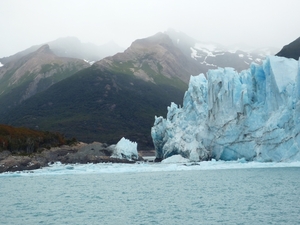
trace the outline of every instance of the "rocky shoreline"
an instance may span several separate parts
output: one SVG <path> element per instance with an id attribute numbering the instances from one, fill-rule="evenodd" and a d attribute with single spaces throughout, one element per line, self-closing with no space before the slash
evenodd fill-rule
<path id="1" fill-rule="evenodd" d="M 41 149 L 40 153 L 35 153 L 31 155 L 26 156 L 18 155 L 14 155 L 9 151 L 4 151 L 0 152 L 0 173 L 39 169 L 39 168 L 46 167 L 55 162 L 60 162 L 64 164 L 71 164 L 78 163 L 82 164 L 91 163 L 134 163 L 138 161 L 145 161 L 140 155 L 138 158 L 133 158 L 130 160 L 126 158 L 118 158 L 110 157 L 113 155 L 115 148 L 114 144 L 109 146 L 106 144 L 96 142 L 89 144 L 84 143 L 80 142 L 75 145 L 71 146 L 65 145 L 49 149 Z"/>

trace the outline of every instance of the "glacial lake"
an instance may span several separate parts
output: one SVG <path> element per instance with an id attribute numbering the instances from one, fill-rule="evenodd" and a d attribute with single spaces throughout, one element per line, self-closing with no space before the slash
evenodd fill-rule
<path id="1" fill-rule="evenodd" d="M 129 165 L 130 164 L 103 164 L 69 165 L 55 164 L 50 167 L 31 172 L 11 173 L 0 174 L 0 200 L 1 204 L 0 217 L 0 224 L 16 225 L 21 224 L 146 224 L 289 224 L 300 224 L 300 162 L 290 163 L 253 163 L 231 162 L 204 162 L 199 165 L 194 165 L 150 163 Z"/>

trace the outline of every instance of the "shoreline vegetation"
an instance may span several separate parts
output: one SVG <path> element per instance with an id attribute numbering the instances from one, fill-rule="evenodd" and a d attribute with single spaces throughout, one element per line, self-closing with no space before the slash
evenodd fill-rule
<path id="1" fill-rule="evenodd" d="M 115 158 L 111 157 L 115 149 L 114 145 L 108 145 L 104 143 L 94 142 L 89 144 L 81 142 L 78 142 L 74 137 L 70 140 L 65 138 L 62 134 L 51 132 L 38 131 L 25 128 L 17 128 L 6 125 L 0 125 L 0 173 L 39 169 L 55 162 L 60 162 L 64 164 L 70 164 L 79 163 L 83 164 L 90 163 L 105 163 L 109 162 L 114 163 L 134 163 L 137 161 L 145 161 L 140 155 L 140 153 L 138 158 L 133 160 L 129 160 L 125 158 Z"/>

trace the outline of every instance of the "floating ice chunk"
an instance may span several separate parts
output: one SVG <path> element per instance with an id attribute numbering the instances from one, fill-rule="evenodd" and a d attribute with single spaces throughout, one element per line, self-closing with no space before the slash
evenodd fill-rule
<path id="1" fill-rule="evenodd" d="M 123 137 L 120 141 L 116 144 L 114 152 L 111 157 L 123 159 L 133 160 L 134 159 L 138 159 L 137 144 L 136 142 L 133 142 Z"/>
<path id="2" fill-rule="evenodd" d="M 183 157 L 180 155 L 174 155 L 172 156 L 167 158 L 161 161 L 163 162 L 160 163 L 168 163 L 166 164 L 173 163 L 188 163 L 189 161 L 188 159 Z"/>

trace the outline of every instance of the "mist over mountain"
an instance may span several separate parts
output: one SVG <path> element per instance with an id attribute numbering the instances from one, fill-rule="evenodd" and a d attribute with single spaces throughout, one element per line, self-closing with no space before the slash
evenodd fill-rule
<path id="1" fill-rule="evenodd" d="M 70 57 L 75 58 L 84 59 L 91 62 L 100 60 L 105 57 L 116 54 L 118 52 L 120 52 L 124 50 L 122 47 L 118 46 L 115 42 L 111 41 L 105 44 L 100 46 L 90 43 L 82 43 L 78 38 L 72 37 L 68 37 L 66 38 L 60 38 L 54 41 L 50 42 L 49 41 L 49 45 L 52 50 L 57 56 L 66 57 Z"/>
<path id="2" fill-rule="evenodd" d="M 181 32 L 178 32 L 172 29 L 170 29 L 165 32 L 172 40 L 175 46 L 181 50 L 189 60 L 197 61 L 198 73 L 196 74 L 190 73 L 197 76 L 200 73 L 206 73 L 210 69 L 215 69 L 219 67 L 232 67 L 239 72 L 242 70 L 247 69 L 252 62 L 259 63 L 269 54 L 272 54 L 273 49 L 269 48 L 261 49 L 259 50 L 255 49 L 247 51 L 241 49 L 236 46 L 232 48 L 224 46 L 214 43 L 201 42 L 194 39 Z"/>
<path id="3" fill-rule="evenodd" d="M 124 50 L 124 49 L 112 41 L 100 46 L 90 43 L 82 43 L 78 38 L 74 37 L 65 37 L 63 38 L 59 38 L 56 40 L 45 43 L 48 44 L 52 52 L 56 55 L 61 57 L 65 57 L 83 59 L 92 62 L 100 60 L 105 57 L 115 54 Z M 0 63 L 5 64 L 11 61 L 19 59 L 24 56 L 30 53 L 35 51 L 45 44 L 39 44 L 41 45 L 36 45 L 15 54 L 11 56 L 0 58 Z"/>
<path id="4" fill-rule="evenodd" d="M 4 66 L 0 67 L 0 114 L 16 106 L 22 102 L 40 92 L 45 90 L 55 83 L 60 81 L 80 70 L 89 67 L 89 64 L 82 60 L 73 58 L 59 57 L 57 56 L 50 50 L 49 45 L 44 45 L 35 51 L 17 59 L 12 58 L 10 62 L 7 62 Z"/>
<path id="5" fill-rule="evenodd" d="M 121 71 L 132 74 L 142 79 L 152 81 L 155 74 L 160 74 L 169 78 L 171 77 L 178 78 L 187 84 L 191 75 L 197 75 L 201 73 L 205 73 L 210 69 L 214 69 L 220 67 L 232 67 L 239 71 L 248 68 L 252 62 L 260 63 L 264 59 L 266 55 L 271 53 L 271 49 L 267 48 L 256 52 L 247 52 L 240 50 L 227 50 L 227 48 L 221 45 L 213 43 L 206 43 L 198 41 L 181 32 L 177 32 L 171 29 L 163 33 L 158 33 L 150 37 L 139 39 L 133 42 L 130 47 L 123 52 L 110 57 L 107 57 L 96 63 L 101 69 L 109 69 L 117 71 Z"/>
<path id="6" fill-rule="evenodd" d="M 158 33 L 150 37 L 134 41 L 130 47 L 126 49 L 123 53 L 119 53 L 111 57 L 108 57 L 96 63 L 97 66 L 102 69 L 106 69 L 117 70 L 132 74 L 146 81 L 155 82 L 155 76 L 160 75 L 170 78 L 178 78 L 187 83 L 191 74 L 196 74 L 200 71 L 197 64 L 184 54 L 173 43 L 169 36 L 163 33 Z"/>

